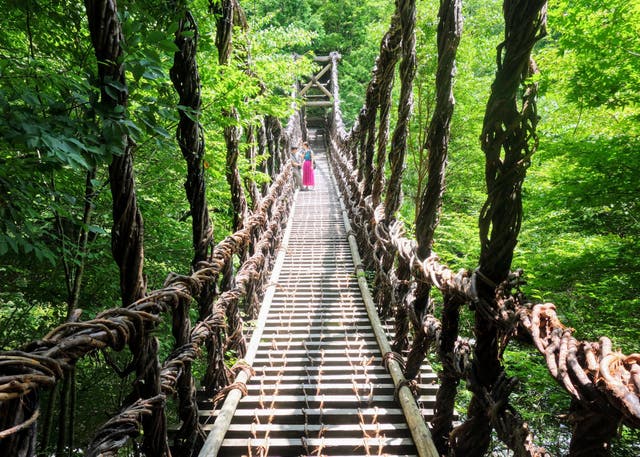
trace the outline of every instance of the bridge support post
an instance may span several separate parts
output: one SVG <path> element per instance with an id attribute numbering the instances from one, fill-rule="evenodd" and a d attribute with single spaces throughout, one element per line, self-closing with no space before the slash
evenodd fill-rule
<path id="1" fill-rule="evenodd" d="M 596 411 L 587 409 L 581 402 L 574 400 L 571 405 L 571 420 L 574 422 L 573 433 L 568 454 L 572 457 L 609 457 L 611 454 L 611 442 L 617 434 L 621 421 L 612 419 L 616 412 L 610 411 L 606 414 L 600 414 Z"/>
<path id="2" fill-rule="evenodd" d="M 0 402 L 0 430 L 15 432 L 4 436 L 0 436 L 0 449 L 8 455 L 20 457 L 29 457 L 35 454 L 36 448 L 36 426 L 39 415 L 39 396 L 36 390 L 32 391 L 23 396 L 11 400 Z"/>

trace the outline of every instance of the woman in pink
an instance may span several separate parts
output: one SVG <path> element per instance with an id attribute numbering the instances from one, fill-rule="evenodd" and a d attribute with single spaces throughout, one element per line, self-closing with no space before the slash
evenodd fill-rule
<path id="1" fill-rule="evenodd" d="M 303 190 L 307 190 L 309 187 L 313 188 L 315 184 L 314 177 L 314 155 L 307 142 L 302 143 L 303 167 L 302 166 L 303 177 L 302 182 Z"/>

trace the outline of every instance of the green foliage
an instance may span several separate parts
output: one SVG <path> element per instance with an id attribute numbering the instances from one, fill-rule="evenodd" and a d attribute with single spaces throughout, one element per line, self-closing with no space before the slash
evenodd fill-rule
<path id="1" fill-rule="evenodd" d="M 566 75 L 556 74 L 556 78 L 560 80 L 565 79 L 567 95 L 571 101 L 591 107 L 605 105 L 611 107 L 633 105 L 640 101 L 637 88 L 640 83 L 640 2 L 636 1 L 614 0 L 604 3 L 593 0 L 565 1 L 550 3 L 549 16 L 550 26 L 557 47 L 550 52 L 554 53 L 554 60 L 568 60 L 569 64 Z"/>
<path id="2" fill-rule="evenodd" d="M 640 167 L 634 159 L 640 143 L 637 138 L 622 134 L 614 137 L 602 136 L 590 136 L 576 140 L 572 138 L 548 141 L 539 154 L 540 167 L 534 178 L 536 186 L 529 190 L 538 198 L 554 208 L 553 222 L 558 232 L 578 231 L 595 234 L 615 234 L 622 238 L 640 234 L 640 222 L 636 217 L 640 208 L 639 184 L 636 176 L 640 171 Z"/>
<path id="3" fill-rule="evenodd" d="M 48 331 L 51 320 L 58 322 L 61 318 L 59 304 L 53 303 L 29 301 L 23 293 L 0 292 L 0 350 L 7 350 L 14 349 L 24 343 L 24 335 L 43 335 Z M 12 267 L 1 267 L 0 272 L 4 277 L 15 276 L 17 272 Z M 19 275 L 17 281 L 25 281 Z"/>
<path id="4" fill-rule="evenodd" d="M 527 219 L 516 261 L 532 273 L 530 294 L 539 300 L 549 300 L 557 302 L 568 325 L 575 327 L 585 339 L 596 340 L 603 334 L 611 337 L 627 353 L 639 351 L 635 318 L 640 307 L 638 284 L 640 267 L 637 241 L 640 234 L 638 219 L 638 187 L 634 157 L 638 140 L 623 135 L 614 137 L 588 137 L 576 142 L 573 138 L 554 140 L 550 138 L 539 154 L 536 171 L 532 173 L 525 189 Z"/>
<path id="5" fill-rule="evenodd" d="M 281 0 L 261 0 L 248 2 L 243 6 L 248 17 L 251 18 L 266 19 L 262 22 L 275 27 L 286 28 L 289 24 L 293 30 L 303 30 L 309 28 L 309 20 L 315 8 L 319 2 L 315 1 Z M 317 28 L 319 24 L 315 24 Z"/>
<path id="6" fill-rule="evenodd" d="M 0 259 L 0 347 L 11 348 L 42 335 L 64 319 L 66 290 L 62 260 L 77 262 L 76 241 L 81 228 L 91 231 L 81 303 L 85 320 L 119 303 L 118 271 L 110 256 L 111 203 L 107 167 L 113 155 L 121 153 L 123 131 L 133 138 L 138 202 L 145 221 L 145 272 L 151 289 L 160 287 L 169 270 L 186 274 L 192 254 L 189 207 L 184 194 L 185 166 L 174 138 L 180 107 L 167 73 L 173 62 L 178 17 L 162 2 L 118 1 L 125 39 L 124 65 L 129 96 L 127 109 L 108 113 L 99 102 L 96 66 L 82 2 L 67 0 L 48 2 L 0 0 L 4 14 L 0 31 Z M 528 281 L 525 291 L 533 300 L 556 302 L 562 321 L 576 329 L 577 338 L 593 340 L 607 334 L 624 353 L 639 352 L 637 331 L 640 289 L 638 149 L 639 7 L 637 2 L 581 0 L 549 4 L 549 37 L 539 44 L 535 56 L 541 69 L 540 144 L 523 189 L 525 217 L 513 267 L 523 267 Z M 388 29 L 394 4 L 381 0 L 326 2 L 318 0 L 257 0 L 242 2 L 251 27 L 247 33 L 236 29 L 230 65 L 219 67 L 215 38 L 215 18 L 208 12 L 209 0 L 179 2 L 191 8 L 200 30 L 198 58 L 203 100 L 201 111 L 187 113 L 202 122 L 205 138 L 208 199 L 216 241 L 229 234 L 232 211 L 226 173 L 224 128 L 232 124 L 245 134 L 266 113 L 285 120 L 290 113 L 292 82 L 313 72 L 312 56 L 337 51 L 343 56 L 339 68 L 342 109 L 349 125 L 360 109 L 383 34 Z M 499 0 L 476 0 L 464 3 L 465 26 L 458 56 L 447 187 L 434 249 L 452 268 L 475 268 L 479 254 L 477 218 L 486 196 L 483 172 L 484 160 L 478 139 L 495 67 L 495 51 L 504 30 Z M 567 448 L 561 415 L 567 412 L 568 396 L 550 378 L 539 354 L 527 347 L 512 345 L 504 355 L 508 373 L 523 380 L 513 399 L 543 445 L 559 454 Z M 418 63 L 402 213 L 410 232 L 425 165 L 422 149 L 434 102 L 436 4 L 418 1 L 417 48 Z M 86 359 L 79 370 L 79 405 L 92 405 L 82 412 L 81 439 L 118 406 L 132 379 L 117 380 L 103 360 Z M 93 220 L 89 226 L 82 225 L 86 172 L 96 168 Z M 638 434 L 623 428 L 617 453 L 633 453 Z M 239 161 L 242 176 L 266 180 L 244 156 Z M 463 310 L 462 334 L 472 336 L 473 315 Z M 118 366 L 125 366 L 131 354 L 116 355 Z M 234 121 L 224 114 L 233 108 L 239 115 Z M 170 351 L 171 338 L 164 338 L 163 353 Z M 465 392 L 458 397 L 461 408 L 469 399 Z M 107 91 L 125 89 L 114 83 Z M 160 333 L 169 334 L 167 322 Z"/>
<path id="7" fill-rule="evenodd" d="M 109 153 L 108 147 L 100 142 L 95 123 L 91 118 L 91 101 L 95 99 L 95 93 L 86 79 L 82 66 L 82 50 L 72 36 L 80 39 L 87 34 L 81 31 L 81 11 L 69 2 L 43 6 L 30 2 L 17 5 L 9 11 L 12 28 L 3 27 L 0 33 L 0 46 L 11 54 L 11 58 L 0 59 L 0 115 L 3 119 L 0 123 L 0 255 L 23 255 L 54 263 L 55 250 L 46 239 L 53 231 L 51 223 L 54 212 L 65 213 L 64 206 L 74 199 L 74 195 L 60 194 L 52 184 L 56 175 L 70 176 L 76 173 L 82 174 L 97 163 L 107 161 Z M 64 16 L 73 33 L 67 34 L 53 24 Z M 41 177 L 33 180 L 34 175 Z"/>
<path id="8" fill-rule="evenodd" d="M 274 31 L 282 30 L 286 32 L 283 36 L 298 38 L 298 42 L 287 43 L 281 48 L 283 52 L 302 54 L 313 53 L 317 55 L 327 55 L 335 50 L 342 55 L 339 72 L 341 103 L 346 122 L 352 123 L 361 106 L 364 95 L 379 48 L 380 41 L 384 33 L 388 29 L 394 4 L 382 0 L 327 2 L 316 0 L 291 1 L 257 0 L 245 6 L 247 15 L 260 30 L 259 35 L 270 34 Z M 310 71 L 300 73 L 308 75 Z"/>
<path id="9" fill-rule="evenodd" d="M 589 2 L 564 2 L 560 5 L 550 4 L 550 36 L 540 44 L 535 56 L 542 73 L 539 106 L 540 147 L 533 159 L 524 187 L 524 221 L 512 268 L 523 267 L 528 283 L 524 290 L 533 301 L 555 303 L 563 323 L 576 329 L 576 338 L 593 341 L 606 334 L 626 355 L 638 351 L 639 280 L 638 169 L 638 107 L 635 93 L 627 95 L 625 87 L 634 87 L 638 64 L 631 68 L 637 35 L 636 15 L 628 14 L 637 3 L 606 5 Z M 478 142 L 486 103 L 495 70 L 495 49 L 503 33 L 500 1 L 477 1 L 463 4 L 465 25 L 458 54 L 455 93 L 456 102 L 450 146 L 447 185 L 440 225 L 435 235 L 435 251 L 451 267 L 476 268 L 478 256 L 478 213 L 485 200 L 484 158 Z M 531 348 L 511 343 L 504 356 L 507 373 L 522 380 L 511 401 L 529 424 L 537 444 L 544 445 L 557 456 L 566 452 L 569 429 L 563 415 L 567 414 L 569 396 L 549 375 L 542 356 Z M 413 221 L 415 193 L 419 169 L 420 125 L 412 125 L 403 211 L 403 218 Z M 435 52 L 428 32 L 431 25 L 426 15 L 418 25 L 419 55 L 417 90 L 431 78 L 429 54 Z M 637 432 L 623 427 L 613 455 L 637 455 Z M 592 23 L 577 23 L 569 16 L 558 17 L 563 13 L 596 18 L 615 10 L 621 19 L 603 31 Z M 463 309 L 461 334 L 471 335 L 472 321 Z M 601 34 L 624 35 L 626 46 L 615 45 Z M 416 118 L 422 118 L 429 105 L 416 98 Z M 457 407 L 465 409 L 469 398 L 460 393 Z"/>

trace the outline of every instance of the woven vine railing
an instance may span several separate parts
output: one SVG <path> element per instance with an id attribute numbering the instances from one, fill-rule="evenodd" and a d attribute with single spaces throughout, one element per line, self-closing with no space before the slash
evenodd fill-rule
<path id="1" fill-rule="evenodd" d="M 405 363 L 405 377 L 411 382 L 430 351 L 436 352 L 441 364 L 440 383 L 431 430 L 440 455 L 481 456 L 488 450 L 492 429 L 516 456 L 549 456 L 545 449 L 535 445 L 531 431 L 508 399 L 518 380 L 507 375 L 500 356 L 514 336 L 531 341 L 544 358 L 551 374 L 571 397 L 570 423 L 573 431 L 568 455 L 610 456 L 611 443 L 621 424 L 634 428 L 640 427 L 640 354 L 627 355 L 614 351 L 610 340 L 603 336 L 598 342 L 580 341 L 558 318 L 554 304 L 531 304 L 520 290 L 522 271 L 509 271 L 522 215 L 520 191 L 531 156 L 537 148 L 536 85 L 526 78 L 538 71 L 530 56 L 534 44 L 545 34 L 546 2 L 504 1 L 505 38 L 498 48 L 496 76 L 486 110 L 480 145 L 485 153 L 488 197 L 480 215 L 481 256 L 477 270 L 453 272 L 431 250 L 444 190 L 447 152 L 454 101 L 455 56 L 462 29 L 461 2 L 457 0 L 440 1 L 438 36 L 437 102 L 427 133 L 428 179 L 416 223 L 416 240 L 405 238 L 403 224 L 394 217 L 401 203 L 401 187 L 415 58 L 414 41 L 415 5 L 412 0 L 399 1 L 389 30 L 383 39 L 362 110 L 352 130 L 346 133 L 342 120 L 337 90 L 337 74 L 334 78 L 334 113 L 330 127 L 330 161 L 367 265 L 376 274 L 374 285 L 379 314 L 396 318 L 394 350 Z M 401 86 L 396 123 L 387 160 L 386 145 L 391 78 L 398 59 Z M 454 402 L 462 379 L 473 394 L 466 421 L 454 428 Z M 465 305 L 475 313 L 474 341 L 459 337 L 459 311 Z M 429 291 L 435 286 L 443 295 L 442 314 L 438 318 Z M 384 186 L 385 169 L 389 179 Z"/>
<path id="2" fill-rule="evenodd" d="M 232 382 L 234 372 L 225 365 L 224 352 L 233 349 L 242 357 L 243 340 L 241 319 L 230 322 L 226 315 L 237 313 L 239 305 L 255 310 L 261 299 L 260 292 L 275 259 L 274 254 L 283 234 L 283 221 L 287 219 L 292 197 L 289 165 L 276 178 L 255 212 L 249 216 L 245 227 L 217 244 L 209 258 L 199 263 L 191 275 L 169 275 L 163 288 L 152 292 L 128 307 L 108 310 L 88 321 L 63 324 L 52 331 L 41 340 L 33 342 L 20 350 L 1 353 L 0 417 L 11 422 L 2 424 L 0 436 L 4 450 L 26 449 L 13 455 L 32 455 L 33 444 L 24 446 L 19 443 L 34 443 L 34 427 L 39 414 L 38 398 L 40 390 L 55 385 L 79 359 L 101 350 L 121 351 L 128 345 L 134 357 L 145 357 L 137 351 L 145 340 L 157 340 L 153 332 L 163 318 L 173 315 L 175 332 L 185 323 L 177 316 L 184 316 L 183 308 L 188 308 L 208 290 L 216 288 L 221 273 L 240 251 L 249 247 L 253 253 L 241 266 L 235 276 L 235 287 L 215 294 L 210 314 L 202 315 L 190 334 L 189 342 L 175 348 L 165 361 L 153 360 L 148 363 L 161 364 L 159 383 L 163 395 L 139 399 L 105 424 L 96 434 L 87 451 L 87 455 L 114 454 L 129 438 L 139 436 L 143 418 L 162 408 L 168 395 L 176 395 L 176 383 L 184 363 L 200 357 L 206 341 L 217 341 L 222 344 L 210 347 L 208 371 L 216 379 L 206 387 L 218 393 Z M 167 451 L 167 438 L 146 430 L 163 449 L 160 455 Z M 260 235 L 254 235 L 260 227 Z M 154 453 L 147 449 L 147 455 Z"/>
<path id="3" fill-rule="evenodd" d="M 114 186 L 114 231 L 126 235 L 113 241 L 113 253 L 121 272 L 121 289 L 125 306 L 108 310 L 87 321 L 72 320 L 54 329 L 43 338 L 17 350 L 0 353 L 0 455 L 31 456 L 46 451 L 37 441 L 37 426 L 40 415 L 40 399 L 43 389 L 53 389 L 59 381 L 72 375 L 79 360 L 102 351 L 108 361 L 107 351 L 124 351 L 127 346 L 133 358 L 129 371 L 136 371 L 133 386 L 121 410 L 97 430 L 85 452 L 87 456 L 117 455 L 120 449 L 131 442 L 137 454 L 160 457 L 170 455 L 165 407 L 170 396 L 176 399 L 181 427 L 175 434 L 171 448 L 178 455 L 192 455 L 202 446 L 204 435 L 199 423 L 195 391 L 197 382 L 190 371 L 195 359 L 204 361 L 205 373 L 200 385 L 212 397 L 219 396 L 232 386 L 235 375 L 244 366 L 228 367 L 227 354 L 232 352 L 242 359 L 245 349 L 241 309 L 250 319 L 258 315 L 265 283 L 268 279 L 289 213 L 294 189 L 287 157 L 290 144 L 299 142 L 301 137 L 300 114 L 294 113 L 284 129 L 278 119 L 268 116 L 246 136 L 253 154 L 269 154 L 261 171 L 271 176 L 271 185 L 262 187 L 263 196 L 255 183 L 245 182 L 253 200 L 250 210 L 245 200 L 237 164 L 242 137 L 236 129 L 226 129 L 228 151 L 226 168 L 236 211 L 235 232 L 214 246 L 205 193 L 203 130 L 195 115 L 201 108 L 199 76 L 196 61 L 198 28 L 189 10 L 176 4 L 176 15 L 181 18 L 175 40 L 177 50 L 170 76 L 180 100 L 180 120 L 176 135 L 178 144 L 187 163 L 186 195 L 190 205 L 194 254 L 190 275 L 170 274 L 161 289 L 147 293 L 142 274 L 142 219 L 137 209 L 131 155 L 127 152 L 116 158 L 110 168 L 111 181 Z M 118 59 L 123 38 L 115 2 L 87 2 L 87 13 L 101 79 L 105 83 L 116 78 L 126 88 L 123 68 Z M 217 44 L 225 65 L 230 51 L 231 27 L 243 14 L 236 0 L 226 0 L 220 3 Z M 155 331 L 164 319 L 172 321 L 172 333 L 166 346 L 174 348 L 164 360 L 159 359 L 159 343 Z M 126 106 L 126 89 L 114 100 L 103 87 L 102 96 L 113 107 Z M 191 308 L 198 308 L 198 319 L 192 329 Z M 129 146 L 128 138 L 123 138 L 123 144 Z M 134 245 L 125 244 L 130 237 Z"/>

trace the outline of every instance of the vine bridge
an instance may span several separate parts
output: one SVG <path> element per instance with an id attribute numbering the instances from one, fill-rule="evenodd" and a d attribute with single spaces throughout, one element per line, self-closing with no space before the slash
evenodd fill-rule
<path id="1" fill-rule="evenodd" d="M 236 232 L 216 244 L 212 242 L 206 203 L 202 155 L 185 153 L 189 166 L 187 192 L 193 220 L 194 258 L 189 275 L 170 274 L 161 290 L 140 291 L 141 279 L 120 280 L 125 303 L 84 322 L 75 316 L 43 337 L 17 350 L 0 352 L 0 455 L 28 456 L 37 454 L 41 393 L 73 375 L 78 360 L 96 353 L 131 351 L 135 382 L 120 411 L 95 431 L 84 455 L 118 455 L 126 449 L 148 456 L 438 455 L 485 456 L 493 435 L 516 456 L 548 456 L 509 399 L 517 380 L 508 376 L 501 354 L 514 337 L 535 345 L 552 375 L 571 397 L 569 456 L 610 456 L 611 444 L 621 426 L 640 428 L 640 355 L 615 352 L 606 336 L 596 342 L 580 341 L 559 321 L 553 304 L 531 304 L 520 291 L 521 273 L 509 271 L 522 217 L 521 188 L 529 160 L 536 148 L 536 67 L 530 56 L 532 47 L 545 33 L 545 1 L 505 1 L 505 38 L 498 51 L 498 65 L 481 136 L 486 165 L 488 195 L 480 217 L 481 252 L 477 270 L 453 272 L 431 251 L 442 200 L 453 98 L 455 54 L 462 30 L 460 1 L 441 1 L 438 34 L 437 104 L 428 128 L 429 174 L 415 228 L 416 240 L 408 238 L 398 217 L 416 60 L 414 32 L 415 2 L 400 0 L 380 49 L 361 113 L 350 132 L 345 131 L 340 108 L 337 53 L 316 58 L 321 70 L 297 89 L 305 101 L 284 126 L 267 116 L 255 136 L 261 152 L 269 155 L 264 171 L 271 176 L 270 185 L 242 184 L 237 171 L 238 132 L 227 128 L 229 182 L 232 189 Z M 295 188 L 289 150 L 305 140 L 316 152 L 315 188 L 304 191 Z M 194 34 L 184 34 L 172 76 L 185 107 L 198 102 L 184 70 L 197 68 L 189 44 Z M 197 151 L 197 119 L 184 115 L 178 136 L 182 150 Z M 172 322 L 171 354 L 161 358 L 156 330 L 162 320 Z M 466 305 L 473 314 L 473 341 L 460 336 L 460 310 Z M 459 415 L 454 406 L 463 380 L 472 396 L 467 409 Z M 395 67 L 400 84 L 393 125 L 390 121 Z M 93 28 L 100 18 L 111 26 L 117 22 L 106 7 L 89 22 Z M 135 247 L 127 246 L 120 274 L 134 263 Z M 220 30 L 220 52 L 229 46 L 231 30 Z M 233 11 L 224 10 L 220 27 L 233 23 Z M 434 306 L 432 288 L 442 292 L 442 305 Z M 109 66 L 119 59 L 103 58 L 104 71 L 116 71 Z M 136 225 L 123 214 L 122 232 Z M 438 358 L 437 374 L 425 359 Z M 197 308 L 198 317 L 192 322 L 190 309 Z M 179 33 L 190 27 L 186 18 Z"/>

